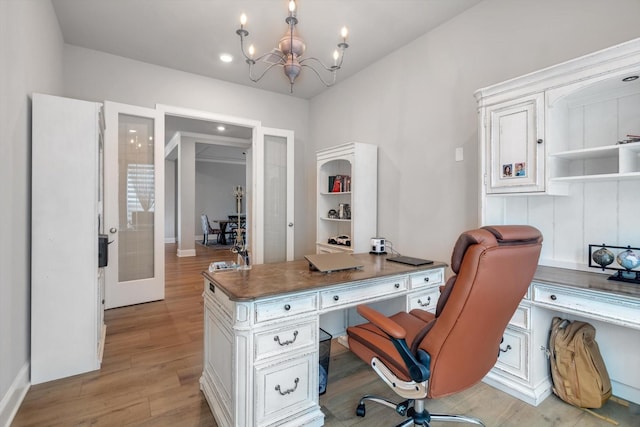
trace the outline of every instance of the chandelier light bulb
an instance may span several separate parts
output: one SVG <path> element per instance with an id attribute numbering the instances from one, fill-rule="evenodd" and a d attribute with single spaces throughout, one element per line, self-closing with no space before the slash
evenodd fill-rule
<path id="1" fill-rule="evenodd" d="M 293 0 L 292 0 L 289 3 L 289 11 L 292 15 L 295 11 L 296 7 L 295 1 Z"/>
<path id="2" fill-rule="evenodd" d="M 248 51 L 250 59 L 253 59 L 253 57 L 255 53 L 255 48 L 253 44 L 251 46 L 250 44 Z"/>
<path id="3" fill-rule="evenodd" d="M 333 54 L 334 64 L 335 65 L 337 65 L 338 57 L 339 59 L 339 54 L 338 50 L 334 50 Z"/>
<path id="4" fill-rule="evenodd" d="M 242 28 L 246 25 L 247 19 L 247 18 L 246 14 L 243 13 L 240 18 L 240 20 L 241 28 Z"/>
<path id="5" fill-rule="evenodd" d="M 346 26 L 343 26 L 341 30 L 341 36 L 345 41 L 346 39 L 348 34 L 348 30 Z"/>

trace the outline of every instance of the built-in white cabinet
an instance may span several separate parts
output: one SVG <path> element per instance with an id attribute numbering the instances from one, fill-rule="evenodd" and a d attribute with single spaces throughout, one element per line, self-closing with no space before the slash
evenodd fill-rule
<path id="1" fill-rule="evenodd" d="M 98 236 L 101 230 L 102 199 L 101 160 L 102 141 L 101 104 L 34 93 L 32 100 L 32 143 L 31 320 L 31 383 L 36 384 L 93 370 L 100 369 L 105 330 L 103 318 L 104 306 L 104 272 L 98 266 Z"/>
<path id="2" fill-rule="evenodd" d="M 475 94 L 478 101 L 483 195 L 534 193 L 556 195 L 568 195 L 568 183 L 574 182 L 640 179 L 640 143 L 618 144 L 640 133 L 640 39 L 632 41 L 552 67 L 479 90 Z"/>
<path id="3" fill-rule="evenodd" d="M 532 95 L 490 106 L 486 110 L 485 137 L 488 142 L 487 165 L 485 177 L 486 193 L 506 193 L 539 192 L 545 191 L 544 130 L 544 93 L 537 93 Z"/>
<path id="4" fill-rule="evenodd" d="M 370 251 L 370 238 L 376 237 L 377 227 L 377 146 L 358 142 L 353 142 L 317 151 L 317 236 L 316 245 L 317 253 L 346 252 L 360 253 Z"/>

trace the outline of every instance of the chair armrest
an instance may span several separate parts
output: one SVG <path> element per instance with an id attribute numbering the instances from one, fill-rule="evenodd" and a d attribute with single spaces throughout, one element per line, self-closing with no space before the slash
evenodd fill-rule
<path id="1" fill-rule="evenodd" d="M 405 340 L 406 336 L 406 332 L 404 328 L 389 318 L 368 306 L 360 305 L 357 308 L 357 312 L 387 335 L 398 352 L 407 367 L 412 380 L 416 382 L 422 382 L 428 380 L 430 376 L 430 355 L 423 350 L 418 350 L 419 362 L 411 351 Z"/>
<path id="2" fill-rule="evenodd" d="M 364 305 L 359 305 L 357 308 L 357 312 L 366 319 L 380 329 L 391 338 L 398 339 L 404 339 L 406 336 L 406 331 L 399 325 L 395 322 L 374 309 Z"/>

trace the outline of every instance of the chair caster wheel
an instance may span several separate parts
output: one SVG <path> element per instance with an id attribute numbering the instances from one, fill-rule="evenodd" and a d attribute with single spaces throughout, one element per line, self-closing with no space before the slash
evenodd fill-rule
<path id="1" fill-rule="evenodd" d="M 356 415 L 360 417 L 364 417 L 366 412 L 365 411 L 365 404 L 363 403 L 361 403 L 357 406 L 356 411 Z"/>

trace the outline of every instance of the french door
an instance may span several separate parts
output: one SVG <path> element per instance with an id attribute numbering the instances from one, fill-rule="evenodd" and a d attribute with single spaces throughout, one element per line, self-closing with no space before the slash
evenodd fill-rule
<path id="1" fill-rule="evenodd" d="M 289 130 L 261 127 L 258 132 L 257 157 L 254 182 L 256 207 L 256 239 L 255 243 L 258 263 L 267 263 L 293 260 L 294 256 L 294 132 Z"/>
<path id="2" fill-rule="evenodd" d="M 164 299 L 164 115 L 157 110 L 105 101 L 105 148 L 104 152 L 105 172 L 105 221 L 104 228 L 109 236 L 109 262 L 105 272 L 105 309 Z"/>

